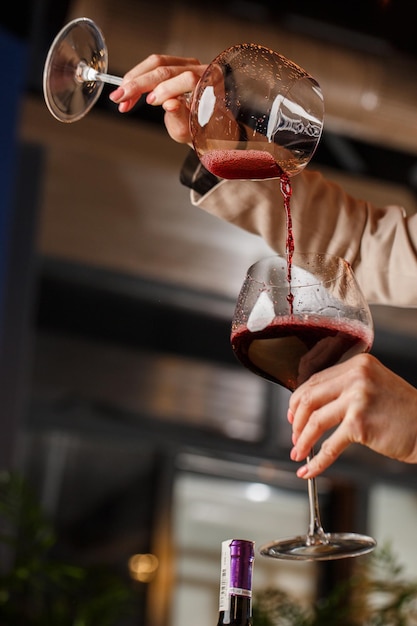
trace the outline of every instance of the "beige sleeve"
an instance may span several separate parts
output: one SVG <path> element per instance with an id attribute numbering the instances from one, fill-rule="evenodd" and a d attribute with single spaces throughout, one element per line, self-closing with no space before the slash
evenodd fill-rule
<path id="1" fill-rule="evenodd" d="M 326 252 L 343 257 L 351 263 L 360 284 L 369 302 L 375 304 L 389 304 L 395 306 L 417 306 L 417 214 L 407 218 L 403 207 L 391 206 L 378 208 L 365 201 L 352 198 L 338 185 L 325 180 L 320 173 L 305 171 L 292 179 L 293 192 L 291 204 L 295 249 L 301 252 Z M 262 237 L 276 252 L 285 253 L 286 217 L 278 179 L 262 181 L 223 181 L 202 197 L 192 192 L 191 197 L 192 203 L 216 216 Z"/>

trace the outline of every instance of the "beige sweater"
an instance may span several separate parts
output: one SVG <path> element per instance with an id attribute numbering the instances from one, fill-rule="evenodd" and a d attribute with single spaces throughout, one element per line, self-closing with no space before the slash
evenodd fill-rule
<path id="1" fill-rule="evenodd" d="M 376 207 L 362 200 L 353 199 L 337 185 L 328 181 L 319 173 L 305 171 L 292 179 L 293 194 L 291 204 L 295 249 L 300 252 L 328 252 L 342 257 L 351 263 L 365 296 L 371 304 L 417 307 L 417 214 L 407 218 L 403 208 L 398 206 Z M 252 233 L 259 234 L 276 252 L 285 253 L 286 227 L 286 215 L 277 179 L 262 181 L 222 181 L 202 197 L 191 191 L 191 200 L 193 204 Z"/>

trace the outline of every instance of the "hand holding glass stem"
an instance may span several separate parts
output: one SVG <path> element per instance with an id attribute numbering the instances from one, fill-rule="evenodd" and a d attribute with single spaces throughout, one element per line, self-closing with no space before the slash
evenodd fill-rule
<path id="1" fill-rule="evenodd" d="M 289 283 L 287 259 L 279 256 L 262 259 L 249 268 L 238 299 L 232 324 L 231 341 L 234 352 L 243 365 L 255 373 L 294 392 L 303 383 L 322 370 L 369 350 L 373 341 L 373 326 L 370 311 L 348 263 L 340 258 L 326 255 L 294 253 L 292 260 L 291 279 Z M 316 480 L 310 477 L 308 484 L 310 519 L 307 535 L 272 542 L 260 548 L 261 554 L 280 559 L 307 560 L 330 560 L 361 555 L 373 550 L 376 544 L 375 540 L 367 536 L 348 532 L 328 533 L 323 530 L 320 518 Z M 313 454 L 312 449 L 308 461 Z"/>

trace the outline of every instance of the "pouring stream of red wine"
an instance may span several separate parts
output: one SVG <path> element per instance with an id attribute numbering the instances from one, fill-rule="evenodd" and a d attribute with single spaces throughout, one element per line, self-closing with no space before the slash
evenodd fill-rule
<path id="1" fill-rule="evenodd" d="M 286 214 L 286 241 L 287 275 L 289 289 L 288 298 L 291 315 L 293 312 L 293 296 L 291 288 L 292 268 L 292 261 L 294 250 L 294 243 L 290 205 L 290 201 L 292 193 L 292 188 L 289 177 L 276 162 L 272 154 L 266 151 L 254 150 L 225 150 L 219 149 L 210 151 L 200 156 L 202 164 L 213 174 L 222 178 L 243 180 L 248 179 L 259 180 L 278 177 L 280 181 L 280 189 L 283 197 Z"/>
<path id="2" fill-rule="evenodd" d="M 289 177 L 286 173 L 282 172 L 280 179 L 280 188 L 284 202 L 284 208 L 286 212 L 286 245 L 287 267 L 287 278 L 289 289 L 287 299 L 289 303 L 291 315 L 293 312 L 293 302 L 294 298 L 291 287 L 292 273 L 292 261 L 294 250 L 294 240 L 292 226 L 292 218 L 291 214 L 290 201 L 292 194 L 292 188 Z"/>

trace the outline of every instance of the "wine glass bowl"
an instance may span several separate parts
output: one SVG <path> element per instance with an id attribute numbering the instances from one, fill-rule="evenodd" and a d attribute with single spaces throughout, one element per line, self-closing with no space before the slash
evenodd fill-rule
<path id="1" fill-rule="evenodd" d="M 212 173 L 226 179 L 254 179 L 279 178 L 284 173 L 291 176 L 301 171 L 311 158 L 321 137 L 324 113 L 323 96 L 317 81 L 296 64 L 277 53 L 260 45 L 243 43 L 233 46 L 220 53 L 207 67 L 193 93 L 186 99 L 190 108 L 190 130 L 195 150 L 204 166 Z M 107 74 L 108 54 L 103 34 L 91 18 L 76 18 L 62 28 L 52 43 L 45 62 L 43 77 L 44 96 L 48 109 L 57 120 L 68 123 L 77 121 L 86 115 L 97 101 L 105 83 L 120 85 L 123 78 Z"/>
<path id="2" fill-rule="evenodd" d="M 373 341 L 373 324 L 371 314 L 349 263 L 338 257 L 322 254 L 293 254 L 291 266 L 284 257 L 273 256 L 260 260 L 249 268 L 238 298 L 232 323 L 231 342 L 235 355 L 243 365 L 256 374 L 293 391 L 315 373 L 360 353 L 369 351 Z M 364 554 L 374 549 L 376 541 L 368 536 L 349 532 L 339 533 L 326 533 L 321 525 L 316 481 L 309 478 L 308 485 L 310 516 L 308 532 L 304 535 L 271 542 L 260 548 L 261 554 L 275 558 L 299 560 L 330 560 Z"/>
<path id="3" fill-rule="evenodd" d="M 253 43 L 244 43 L 230 47 L 222 52 L 208 65 L 195 90 L 190 109 L 190 127 L 195 150 L 204 166 L 213 173 L 223 178 L 258 179 L 280 177 L 283 171 L 290 176 L 299 173 L 312 157 L 320 139 L 323 125 L 324 107 L 322 92 L 316 80 L 300 67 L 290 60 L 268 48 Z"/>

